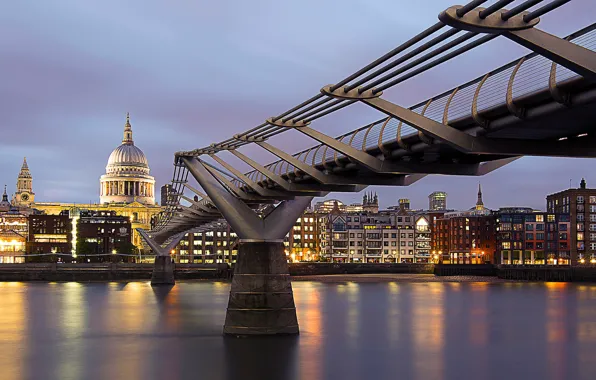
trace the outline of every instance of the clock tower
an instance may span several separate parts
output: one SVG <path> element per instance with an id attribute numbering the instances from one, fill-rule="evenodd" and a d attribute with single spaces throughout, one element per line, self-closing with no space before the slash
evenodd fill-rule
<path id="1" fill-rule="evenodd" d="M 16 191 L 12 204 L 18 207 L 29 207 L 34 201 L 34 197 L 35 195 L 32 190 L 32 177 L 27 164 L 26 158 L 24 158 L 23 164 L 18 177 L 17 182 Z"/>

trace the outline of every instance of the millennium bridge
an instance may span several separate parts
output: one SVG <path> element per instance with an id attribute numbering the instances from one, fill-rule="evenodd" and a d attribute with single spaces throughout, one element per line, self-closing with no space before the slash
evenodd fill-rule
<path id="1" fill-rule="evenodd" d="M 524 156 L 596 157 L 596 23 L 567 36 L 557 37 L 540 29 L 539 19 L 571 0 L 474 0 L 465 5 L 457 5 L 440 12 L 438 22 L 356 72 L 333 84 L 324 85 L 314 96 L 278 115 L 269 118 L 253 128 L 203 148 L 175 153 L 171 198 L 153 230 L 140 232 L 156 255 L 153 283 L 174 283 L 173 268 L 169 252 L 187 232 L 208 230 L 211 224 L 226 220 L 239 237 L 237 261 L 235 265 L 224 329 L 225 334 L 246 335 L 295 334 L 299 331 L 283 240 L 312 198 L 334 192 L 358 192 L 370 185 L 407 186 L 431 174 L 481 176 Z M 527 48 L 531 53 L 459 86 L 410 107 L 395 104 L 383 98 L 383 92 L 462 55 L 499 37 Z M 314 127 L 316 120 L 360 102 L 379 111 L 382 118 L 334 138 Z M 273 144 L 269 139 L 293 129 L 313 140 L 313 147 L 292 154 Z M 262 164 L 240 151 L 247 146 L 263 150 L 279 158 L 268 164 Z M 254 169 L 246 173 L 238 169 L 238 163 Z M 190 184 L 189 173 L 197 182 Z"/>

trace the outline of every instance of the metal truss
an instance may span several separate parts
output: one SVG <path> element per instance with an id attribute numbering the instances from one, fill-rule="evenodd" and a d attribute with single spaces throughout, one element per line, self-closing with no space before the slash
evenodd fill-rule
<path id="1" fill-rule="evenodd" d="M 291 204 L 306 205 L 306 200 L 334 191 L 357 192 L 371 185 L 407 186 L 430 174 L 477 176 L 486 174 L 524 155 L 545 156 L 596 157 L 593 120 L 596 115 L 596 24 L 591 25 L 565 38 L 556 37 L 537 28 L 540 17 L 570 1 L 510 0 L 475 0 L 463 6 L 450 7 L 439 15 L 439 22 L 339 82 L 323 87 L 317 95 L 247 131 L 205 148 L 175 153 L 174 196 L 153 231 L 170 234 L 224 216 L 243 239 L 278 239 L 286 224 L 274 215 L 264 218 L 255 211 L 260 205 L 282 202 L 277 209 L 295 212 Z M 411 107 L 404 107 L 382 98 L 384 91 L 488 42 L 500 36 L 529 49 L 532 53 L 471 81 Z M 356 103 L 362 103 L 384 113 L 385 117 L 356 130 L 334 138 L 311 126 L 314 121 Z M 270 139 L 291 129 L 299 132 L 320 144 L 291 155 L 272 143 Z M 263 166 L 238 150 L 249 144 L 275 155 L 279 160 Z M 244 174 L 217 154 L 226 151 L 254 169 Z M 187 180 L 190 171 L 205 193 L 190 186 Z M 197 201 L 183 195 L 185 187 L 202 199 Z M 187 201 L 191 206 L 181 206 L 181 201 Z M 503 8 L 514 2 L 512 9 Z"/>

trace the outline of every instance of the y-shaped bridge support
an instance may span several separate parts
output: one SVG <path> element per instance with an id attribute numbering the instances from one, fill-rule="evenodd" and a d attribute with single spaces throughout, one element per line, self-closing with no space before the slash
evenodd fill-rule
<path id="1" fill-rule="evenodd" d="M 185 233 L 180 233 L 172 237 L 170 241 L 164 248 L 153 239 L 142 229 L 137 229 L 140 235 L 155 253 L 155 257 L 154 268 L 152 274 L 151 285 L 175 285 L 174 270 L 174 264 L 170 256 L 170 250 L 174 248 L 185 235 Z"/>
<path id="2" fill-rule="evenodd" d="M 239 237 L 238 254 L 233 277 L 223 334 L 238 335 L 257 335 L 298 334 L 299 330 L 283 239 L 313 198 L 309 196 L 283 201 L 263 219 L 242 201 L 230 193 L 209 171 L 201 161 L 196 158 L 183 157 L 183 162 Z"/>

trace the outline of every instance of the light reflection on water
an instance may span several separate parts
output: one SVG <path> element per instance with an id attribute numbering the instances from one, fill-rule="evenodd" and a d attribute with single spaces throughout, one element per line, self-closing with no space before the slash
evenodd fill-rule
<path id="1" fill-rule="evenodd" d="M 316 380 L 321 379 L 519 379 L 594 379 L 596 365 L 596 285 L 509 283 L 413 283 L 396 281 L 383 283 L 342 283 L 297 282 L 293 284 L 301 331 L 300 337 L 248 339 L 223 338 L 221 334 L 230 284 L 219 282 L 182 282 L 173 287 L 153 288 L 146 282 L 89 284 L 69 283 L 0 283 L 0 378 L 4 380 L 39 379 L 235 379 L 239 378 Z"/>

